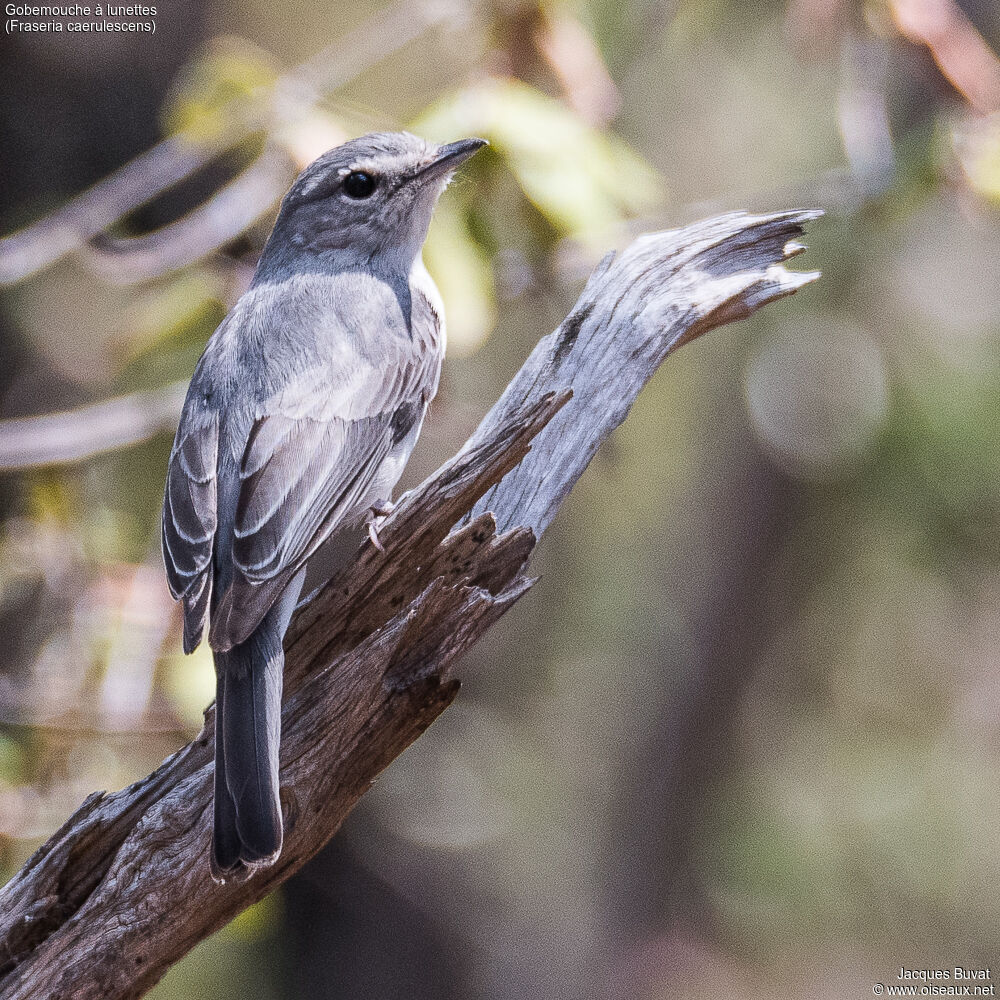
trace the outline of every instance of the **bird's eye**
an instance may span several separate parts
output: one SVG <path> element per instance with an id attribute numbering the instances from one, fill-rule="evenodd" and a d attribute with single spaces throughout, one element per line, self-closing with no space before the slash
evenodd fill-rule
<path id="1" fill-rule="evenodd" d="M 347 175 L 343 182 L 343 187 L 346 194 L 353 199 L 365 199 L 372 195 L 377 185 L 377 179 L 372 175 L 362 171 L 354 171 Z"/>

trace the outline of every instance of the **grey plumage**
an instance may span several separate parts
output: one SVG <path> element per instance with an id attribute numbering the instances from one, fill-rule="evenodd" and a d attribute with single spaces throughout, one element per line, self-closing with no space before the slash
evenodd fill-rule
<path id="1" fill-rule="evenodd" d="M 363 520 L 371 505 L 388 499 L 416 440 L 428 404 L 438 387 L 445 332 L 439 297 L 419 258 L 435 201 L 456 166 L 484 143 L 471 139 L 439 147 L 402 133 L 369 135 L 326 153 L 304 171 L 286 196 L 249 289 L 212 336 L 192 378 L 169 462 L 162 520 L 163 549 L 170 590 L 184 605 L 184 650 L 195 649 L 207 625 L 217 671 L 216 772 L 213 871 L 219 876 L 272 861 L 281 849 L 282 829 L 278 787 L 278 743 L 284 634 L 301 588 L 306 561 L 332 532 Z"/>

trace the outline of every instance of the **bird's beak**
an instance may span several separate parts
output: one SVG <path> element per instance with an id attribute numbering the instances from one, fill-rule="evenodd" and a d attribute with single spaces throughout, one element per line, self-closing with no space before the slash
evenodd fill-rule
<path id="1" fill-rule="evenodd" d="M 439 175 L 452 171 L 483 147 L 489 143 L 481 138 L 469 138 L 450 143 L 439 147 L 435 158 L 428 164 L 420 169 L 415 176 Z"/>

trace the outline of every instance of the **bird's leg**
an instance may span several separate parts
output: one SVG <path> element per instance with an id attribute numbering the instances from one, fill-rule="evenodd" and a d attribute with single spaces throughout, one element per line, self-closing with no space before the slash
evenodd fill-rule
<path id="1" fill-rule="evenodd" d="M 371 504 L 369 508 L 370 515 L 366 522 L 369 539 L 378 551 L 384 553 L 385 549 L 378 535 L 378 529 L 381 524 L 395 509 L 395 505 L 387 500 L 380 500 Z"/>

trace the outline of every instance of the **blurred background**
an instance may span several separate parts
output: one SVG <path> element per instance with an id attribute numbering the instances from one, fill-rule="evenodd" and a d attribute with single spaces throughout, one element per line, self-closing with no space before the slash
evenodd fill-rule
<path id="1" fill-rule="evenodd" d="M 1000 7 L 992 0 L 585 0 L 373 3 L 159 0 L 155 35 L 3 35 L 0 74 L 0 635 L 0 874 L 6 880 L 89 792 L 134 781 L 197 732 L 215 685 L 206 649 L 186 659 L 160 563 L 158 521 L 164 470 L 184 385 L 208 336 L 246 286 L 281 195 L 300 167 L 329 146 L 369 129 L 406 127 L 438 141 L 479 134 L 491 141 L 442 198 L 425 255 L 447 303 L 450 346 L 442 387 L 403 486 L 419 480 L 459 447 L 536 342 L 562 319 L 600 254 L 641 232 L 736 208 L 824 207 L 803 266 L 823 268 L 821 282 L 744 322 L 712 333 L 669 360 L 570 497 L 533 563 L 543 579 L 463 662 L 460 699 L 377 783 L 326 850 L 284 887 L 188 955 L 152 993 L 159 1000 L 187 998 L 740 998 L 863 997 L 907 967 L 988 966 L 1000 956 L 1000 677 L 996 664 L 1000 625 Z"/>

